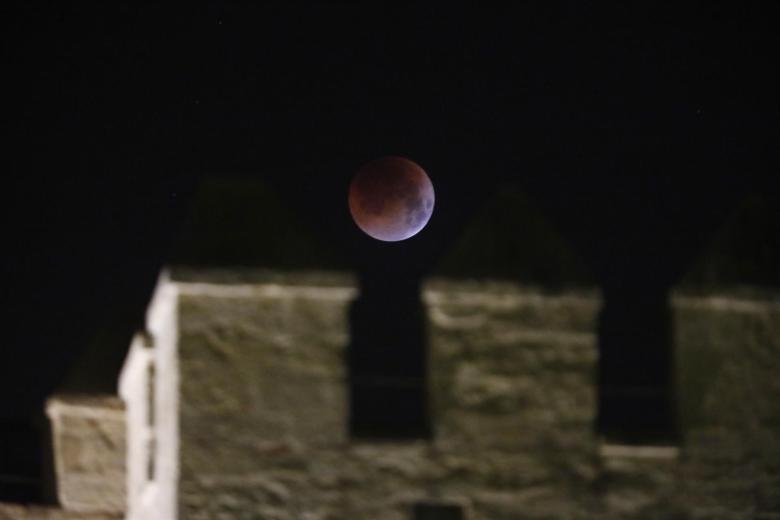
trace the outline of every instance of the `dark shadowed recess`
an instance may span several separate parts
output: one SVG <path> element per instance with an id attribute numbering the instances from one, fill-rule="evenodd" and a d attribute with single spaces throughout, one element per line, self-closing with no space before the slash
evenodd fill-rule
<path id="1" fill-rule="evenodd" d="M 353 302 L 350 309 L 350 340 L 347 363 L 349 378 L 349 394 L 350 404 L 349 429 L 353 438 L 368 440 L 408 439 L 430 438 L 431 433 L 428 396 L 428 359 L 425 325 L 425 312 L 420 299 L 419 281 L 395 277 L 378 277 L 368 274 L 363 277 L 360 297 Z"/>
<path id="2" fill-rule="evenodd" d="M 457 504 L 431 503 L 418 503 L 413 506 L 413 520 L 462 520 L 466 518 L 463 507 Z"/>

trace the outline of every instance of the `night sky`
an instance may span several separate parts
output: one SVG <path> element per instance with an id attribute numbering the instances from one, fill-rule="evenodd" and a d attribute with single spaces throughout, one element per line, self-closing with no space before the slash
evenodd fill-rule
<path id="1" fill-rule="evenodd" d="M 365 8 L 352 3 L 269 2 L 258 8 L 242 3 L 178 10 L 123 3 L 87 7 L 25 2 L 2 9 L 5 105 L 3 295 L 6 321 L 0 353 L 0 423 L 23 424 L 62 380 L 85 346 L 100 341 L 123 343 L 139 325 L 160 266 L 172 260 L 203 179 L 265 183 L 277 196 L 276 203 L 326 246 L 309 264 L 357 270 L 364 279 L 417 280 L 430 271 L 495 194 L 513 185 L 582 258 L 588 274 L 571 277 L 613 291 L 673 286 L 744 200 L 758 200 L 745 244 L 764 244 L 760 266 L 726 282 L 777 285 L 779 276 L 768 266 L 778 256 L 777 165 L 778 95 L 775 16 L 768 8 L 706 3 L 669 7 L 654 5 L 592 8 L 579 2 L 476 8 L 386 2 Z M 355 231 L 346 206 L 346 189 L 352 175 L 364 162 L 386 155 L 408 156 L 425 168 L 437 189 L 437 209 L 426 231 L 406 242 L 387 247 Z M 511 217 L 489 223 L 506 237 L 524 225 Z M 492 274 L 476 261 L 457 265 L 458 274 Z M 298 267 L 295 255 L 273 254 L 273 268 Z M 252 253 L 275 241 L 265 230 L 246 249 Z M 122 351 L 105 354 L 108 375 L 121 361 Z M 177 259 L 195 264 L 200 260 L 191 247 Z M 248 254 L 246 263 L 263 263 L 261 254 Z M 227 206 L 211 200 L 216 214 Z"/>

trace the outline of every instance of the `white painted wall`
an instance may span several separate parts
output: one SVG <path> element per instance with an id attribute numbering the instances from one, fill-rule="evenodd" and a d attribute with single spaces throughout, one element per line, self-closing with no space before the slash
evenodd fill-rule
<path id="1" fill-rule="evenodd" d="M 119 380 L 119 393 L 126 406 L 127 444 L 127 520 L 175 520 L 177 516 L 178 456 L 178 379 L 177 352 L 178 330 L 177 316 L 178 293 L 176 285 L 170 282 L 167 274 L 163 272 L 147 311 L 146 320 L 147 334 L 138 334 L 133 340 Z M 154 468 L 152 476 L 149 471 L 150 462 Z M 152 386 L 149 380 L 153 376 Z"/>

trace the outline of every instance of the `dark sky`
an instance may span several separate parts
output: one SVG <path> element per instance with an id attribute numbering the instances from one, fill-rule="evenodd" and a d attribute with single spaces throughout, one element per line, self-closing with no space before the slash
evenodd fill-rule
<path id="1" fill-rule="evenodd" d="M 578 2 L 482 8 L 386 3 L 368 8 L 349 3 L 270 2 L 258 8 L 242 3 L 179 10 L 120 3 L 90 7 L 25 2 L 2 10 L 6 126 L 10 131 L 5 143 L 3 296 L 6 322 L 0 354 L 0 418 L 24 417 L 57 385 L 97 329 L 116 322 L 116 336 L 129 335 L 140 318 L 158 270 L 169 256 L 199 178 L 210 176 L 264 180 L 280 191 L 283 200 L 359 270 L 387 269 L 401 277 L 425 274 L 488 195 L 507 183 L 518 183 L 585 258 L 600 284 L 671 284 L 745 193 L 777 193 L 777 73 L 775 17 L 768 9 L 727 4 L 593 8 Z M 388 154 L 406 155 L 426 167 L 437 187 L 437 211 L 429 233 L 390 250 L 355 235 L 343 204 L 346 182 L 361 163 Z"/>

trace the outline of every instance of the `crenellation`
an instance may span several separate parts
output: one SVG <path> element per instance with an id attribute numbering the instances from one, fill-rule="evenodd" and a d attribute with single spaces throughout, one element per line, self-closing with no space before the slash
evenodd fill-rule
<path id="1" fill-rule="evenodd" d="M 291 284 L 288 294 L 277 279 L 272 288 L 243 289 L 240 298 L 227 289 L 210 294 L 183 290 L 181 351 L 183 372 L 182 405 L 184 470 L 180 498 L 184 519 L 228 514 L 230 500 L 256 510 L 259 518 L 346 518 L 386 520 L 408 518 L 413 501 L 439 496 L 467 503 L 470 519 L 576 518 L 702 518 L 719 507 L 725 518 L 739 518 L 756 492 L 726 476 L 716 477 L 723 465 L 744 466 L 742 476 L 763 484 L 764 509 L 772 508 L 771 473 L 758 471 L 755 457 L 779 461 L 767 435 L 772 421 L 733 429 L 729 420 L 713 430 L 714 403 L 740 408 L 736 397 L 750 391 L 745 378 L 770 368 L 754 366 L 755 360 L 777 363 L 766 351 L 777 317 L 760 303 L 737 303 L 734 314 L 719 300 L 684 299 L 675 307 L 680 401 L 699 408 L 690 418 L 680 456 L 660 457 L 661 447 L 645 455 L 605 449 L 593 431 L 596 405 L 595 380 L 598 358 L 595 326 L 600 303 L 595 293 L 547 294 L 509 284 L 437 281 L 427 285 L 422 297 L 427 309 L 431 400 L 434 435 L 430 441 L 388 442 L 352 441 L 347 437 L 344 353 L 347 343 L 347 307 L 353 290 Z M 715 376 L 744 386 L 733 390 L 697 379 L 697 355 L 714 359 Z M 731 368 L 724 367 L 722 357 L 732 355 L 735 340 L 750 342 L 747 357 Z M 752 411 L 770 419 L 775 408 L 764 399 Z M 746 438 L 761 439 L 758 447 L 746 452 Z M 206 505 L 195 493 L 222 498 Z M 753 332 L 743 338 L 736 333 L 745 326 Z M 229 349 L 230 356 L 220 356 L 211 349 Z M 198 475 L 211 474 L 206 488 Z M 219 387 L 221 399 L 208 398 Z M 775 384 L 762 379 L 765 388 Z"/>
<path id="2" fill-rule="evenodd" d="M 148 338 L 136 337 L 123 379 L 122 396 L 58 395 L 49 402 L 61 507 L 26 507 L 0 504 L 0 520 L 104 520 L 125 518 L 128 489 L 139 519 L 152 510 L 150 483 L 128 479 L 126 459 L 145 452 L 150 416 L 169 425 L 159 460 L 171 493 L 182 520 L 248 518 L 409 520 L 414 504 L 426 502 L 460 504 L 470 520 L 558 519 L 618 520 L 771 518 L 780 507 L 780 410 L 773 396 L 780 395 L 777 348 L 780 314 L 773 299 L 677 296 L 672 299 L 676 350 L 675 382 L 683 433 L 680 445 L 643 446 L 607 444 L 595 434 L 597 353 L 596 320 L 600 302 L 594 292 L 546 294 L 511 284 L 435 280 L 423 292 L 427 321 L 430 403 L 433 432 L 431 439 L 375 441 L 349 438 L 346 351 L 349 340 L 348 308 L 357 293 L 346 277 L 323 276 L 323 285 L 312 272 L 297 282 L 291 273 L 254 283 L 236 274 L 234 286 L 212 278 L 201 284 L 192 272 L 187 282 L 164 281 Z M 163 389 L 151 416 L 141 389 Z M 162 379 L 149 387 L 143 375 Z M 176 381 L 179 393 L 169 391 Z"/>

